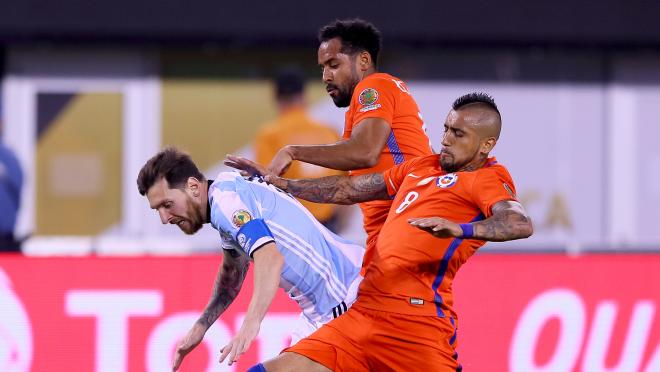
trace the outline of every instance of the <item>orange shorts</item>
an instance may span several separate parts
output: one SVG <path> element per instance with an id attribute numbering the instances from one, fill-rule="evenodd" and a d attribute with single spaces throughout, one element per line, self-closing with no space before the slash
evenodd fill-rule
<path id="1" fill-rule="evenodd" d="M 442 371 L 460 371 L 461 367 L 457 361 L 456 346 L 456 332 L 453 319 L 424 316 L 415 316 L 372 310 L 354 304 L 347 312 L 322 327 L 311 335 L 283 351 L 293 352 L 307 357 L 334 371 L 402 371 L 419 370 Z"/>

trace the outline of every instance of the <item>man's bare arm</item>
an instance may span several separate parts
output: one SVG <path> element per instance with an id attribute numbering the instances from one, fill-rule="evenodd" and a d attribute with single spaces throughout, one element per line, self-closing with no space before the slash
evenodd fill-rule
<path id="1" fill-rule="evenodd" d="M 254 284 L 252 297 L 250 302 L 242 324 L 237 333 L 228 344 L 221 349 L 221 355 L 219 359 L 221 364 L 228 356 L 228 364 L 231 365 L 238 359 L 240 355 L 246 352 L 252 342 L 259 332 L 261 323 L 267 312 L 274 298 L 280 283 L 282 270 L 284 263 L 284 257 L 279 251 L 275 243 L 271 242 L 259 248 L 252 254 L 254 261 L 253 274 Z"/>
<path id="2" fill-rule="evenodd" d="M 351 204 L 373 200 L 388 200 L 387 188 L 382 173 L 367 174 L 358 176 L 332 176 L 313 179 L 285 179 L 277 176 L 265 167 L 244 157 L 232 155 L 227 155 L 224 164 L 237 169 L 245 176 L 263 176 L 264 180 L 285 191 L 299 198 L 318 203 Z"/>
<path id="3" fill-rule="evenodd" d="M 293 180 L 267 176 L 266 179 L 269 182 L 299 198 L 318 203 L 351 204 L 367 201 L 376 200 L 389 200 L 389 197 L 383 175 L 379 173 L 375 173 L 357 176 L 333 176 L 314 179 Z"/>
<path id="4" fill-rule="evenodd" d="M 502 201 L 495 204 L 492 208 L 493 215 L 482 221 L 463 225 L 443 218 L 437 217 L 411 218 L 408 222 L 413 226 L 428 232 L 434 236 L 440 238 L 463 238 L 490 241 L 505 241 L 526 238 L 532 235 L 533 231 L 532 223 L 521 204 L 515 201 Z M 472 227 L 472 235 L 466 236 L 463 226 L 467 228 Z"/>
<path id="5" fill-rule="evenodd" d="M 191 352 L 202 341 L 205 334 L 209 328 L 233 301 L 239 292 L 247 272 L 249 262 L 248 258 L 235 251 L 224 250 L 224 254 L 223 263 L 218 272 L 211 297 L 202 315 L 195 323 L 188 333 L 178 345 L 175 351 L 173 362 L 172 371 L 178 370 L 185 356 Z"/>
<path id="6" fill-rule="evenodd" d="M 526 213 L 522 205 L 518 202 L 509 200 L 496 203 L 492 208 L 492 216 L 482 221 L 473 223 L 474 234 L 473 239 L 492 241 L 505 241 L 530 237 L 533 232 L 533 228 L 531 220 Z"/>
<path id="7" fill-rule="evenodd" d="M 249 259 L 245 256 L 234 250 L 224 250 L 224 256 L 222 265 L 215 280 L 211 297 L 198 321 L 208 328 L 211 326 L 233 301 L 240 291 L 249 267 Z"/>
<path id="8" fill-rule="evenodd" d="M 361 121 L 354 127 L 350 138 L 332 144 L 316 145 L 289 145 L 282 148 L 270 162 L 269 171 L 276 175 L 282 175 L 288 168 L 293 160 L 304 162 L 327 168 L 341 170 L 351 170 L 368 168 L 376 165 L 391 132 L 390 124 L 382 118 L 368 118 Z"/>

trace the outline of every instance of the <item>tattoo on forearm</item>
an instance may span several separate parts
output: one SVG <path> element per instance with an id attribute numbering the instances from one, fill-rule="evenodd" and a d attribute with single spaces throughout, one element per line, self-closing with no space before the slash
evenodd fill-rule
<path id="1" fill-rule="evenodd" d="M 295 196 L 309 201 L 321 203 L 350 204 L 372 200 L 383 200 L 388 199 L 387 188 L 382 174 L 376 173 L 352 177 L 344 176 L 333 176 L 316 179 L 298 180 L 289 180 L 287 186 L 287 191 Z"/>
<path id="2" fill-rule="evenodd" d="M 506 241 L 528 237 L 531 233 L 531 223 L 528 217 L 518 212 L 511 210 L 502 210 L 487 219 L 483 221 L 474 223 L 474 237 L 478 239 L 493 241 Z"/>
<path id="3" fill-rule="evenodd" d="M 210 327 L 233 301 L 240 291 L 249 266 L 247 258 L 232 254 L 233 260 L 224 260 L 219 272 L 215 280 L 211 298 L 199 320 L 207 327 Z"/>

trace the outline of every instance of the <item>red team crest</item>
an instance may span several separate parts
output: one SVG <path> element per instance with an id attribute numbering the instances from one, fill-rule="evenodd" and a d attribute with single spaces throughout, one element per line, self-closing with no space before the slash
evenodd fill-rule
<path id="1" fill-rule="evenodd" d="M 438 187 L 443 188 L 447 188 L 452 186 L 456 183 L 458 179 L 458 175 L 454 173 L 450 173 L 445 175 L 438 178 L 437 183 L 436 183 Z"/>

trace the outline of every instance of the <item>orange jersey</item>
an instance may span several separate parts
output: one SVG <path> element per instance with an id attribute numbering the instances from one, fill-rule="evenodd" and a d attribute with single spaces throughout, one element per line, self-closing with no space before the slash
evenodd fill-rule
<path id="1" fill-rule="evenodd" d="M 437 154 L 408 161 L 383 173 L 390 195 L 394 196 L 392 208 L 378 238 L 371 263 L 367 268 L 365 277 L 360 287 L 357 303 L 368 308 L 405 314 L 418 315 L 456 316 L 453 309 L 452 282 L 459 268 L 485 241 L 455 238 L 440 239 L 409 224 L 408 220 L 412 218 L 439 217 L 458 223 L 476 222 L 492 215 L 491 208 L 495 203 L 505 200 L 515 200 L 515 188 L 509 172 L 493 158 L 489 158 L 485 166 L 477 170 L 468 172 L 446 173 L 441 168 Z"/>
<path id="2" fill-rule="evenodd" d="M 355 88 L 349 108 L 346 114 L 343 138 L 350 138 L 353 128 L 366 118 L 381 118 L 390 124 L 391 130 L 386 146 L 382 150 L 378 163 L 375 167 L 351 171 L 351 175 L 357 175 L 381 172 L 405 161 L 421 156 L 429 155 L 433 153 L 418 106 L 404 83 L 391 75 L 383 73 L 375 73 L 363 79 Z M 391 205 L 391 201 L 373 201 L 360 204 L 364 218 L 364 227 L 368 236 L 367 242 L 373 241 L 377 235 L 386 219 Z M 364 268 L 368 262 L 369 251 L 365 256 Z"/>
<path id="3" fill-rule="evenodd" d="M 338 134 L 332 129 L 312 119 L 303 108 L 299 107 L 285 111 L 274 121 L 262 126 L 257 133 L 254 143 L 256 161 L 261 164 L 268 164 L 282 147 L 294 143 L 305 145 L 331 143 L 336 142 L 339 138 Z M 344 172 L 321 167 L 311 164 L 294 161 L 282 177 L 289 178 L 317 178 L 341 174 Z M 327 222 L 333 215 L 337 205 L 315 203 L 298 199 L 320 222 Z"/>

